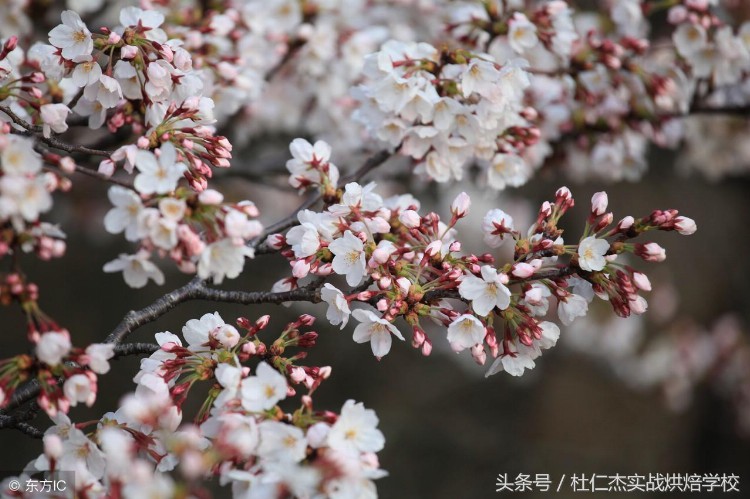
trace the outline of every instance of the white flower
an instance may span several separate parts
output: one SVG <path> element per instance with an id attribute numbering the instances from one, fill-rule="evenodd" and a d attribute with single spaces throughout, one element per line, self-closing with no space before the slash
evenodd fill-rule
<path id="1" fill-rule="evenodd" d="M 305 458 L 307 447 L 307 442 L 303 431 L 298 427 L 276 421 L 266 420 L 259 424 L 260 436 L 260 443 L 258 449 L 258 455 L 267 460 L 286 462 L 298 462 Z"/>
<path id="2" fill-rule="evenodd" d="M 135 27 L 142 26 L 145 30 L 144 35 L 147 39 L 161 43 L 167 42 L 167 35 L 160 27 L 164 21 L 164 15 L 160 12 L 156 10 L 145 10 L 131 6 L 123 8 L 120 12 L 119 19 L 122 26 L 127 27 Z"/>
<path id="3" fill-rule="evenodd" d="M 171 219 L 154 217 L 150 226 L 149 237 L 155 246 L 161 249 L 170 250 L 176 246 L 178 242 L 177 229 L 177 222 Z"/>
<path id="4" fill-rule="evenodd" d="M 551 295 L 549 288 L 543 284 L 539 283 L 532 283 L 529 289 L 524 293 L 522 302 L 529 310 L 532 316 L 543 316 L 547 314 L 549 303 L 548 299 Z"/>
<path id="5" fill-rule="evenodd" d="M 347 400 L 342 408 L 340 416 L 330 429 L 327 440 L 329 448 L 339 451 L 354 454 L 366 452 L 377 452 L 383 449 L 385 441 L 383 434 L 377 427 L 379 420 L 374 410 L 365 408 L 363 403 L 356 403 L 352 400 Z"/>
<path id="6" fill-rule="evenodd" d="M 503 370 L 513 376 L 521 376 L 526 369 L 534 369 L 535 363 L 531 355 L 529 355 L 530 351 L 521 345 L 520 351 L 498 357 L 490 367 L 485 375 L 486 378 Z"/>
<path id="7" fill-rule="evenodd" d="M 42 334 L 35 348 L 36 355 L 39 360 L 50 366 L 57 366 L 69 352 L 72 347 L 69 334 L 62 332 L 55 332 L 51 331 Z"/>
<path id="8" fill-rule="evenodd" d="M 484 239 L 485 243 L 494 248 L 498 247 L 502 244 L 513 229 L 513 220 L 511 216 L 499 209 L 491 209 L 485 216 L 482 223 L 482 229 L 484 233 Z"/>
<path id="9" fill-rule="evenodd" d="M 79 87 L 85 87 L 96 84 L 99 81 L 102 74 L 101 66 L 94 59 L 90 57 L 87 59 L 77 64 L 71 76 L 74 84 Z"/>
<path id="10" fill-rule="evenodd" d="M 159 202 L 159 210 L 163 217 L 172 221 L 179 222 L 185 215 L 187 208 L 185 200 L 181 199 L 177 199 L 169 197 L 164 197 Z"/>
<path id="11" fill-rule="evenodd" d="M 542 337 L 537 343 L 541 349 L 548 349 L 554 346 L 559 338 L 560 334 L 560 329 L 555 323 L 544 321 L 538 324 L 542 331 Z"/>
<path id="12" fill-rule="evenodd" d="M 146 93 L 152 102 L 160 102 L 168 100 L 172 94 L 173 84 L 172 75 L 174 68 L 166 61 L 161 59 L 149 64 L 147 68 L 146 73 L 148 79 L 144 87 Z"/>
<path id="13" fill-rule="evenodd" d="M 85 351 L 88 358 L 88 362 L 87 364 L 91 370 L 98 374 L 105 374 L 110 370 L 110 366 L 108 360 L 114 356 L 114 344 L 108 343 L 104 343 L 100 344 L 92 344 L 87 347 Z"/>
<path id="14" fill-rule="evenodd" d="M 355 342 L 362 343 L 370 341 L 373 353 L 378 359 L 384 356 L 390 351 L 392 340 L 391 333 L 404 342 L 404 338 L 396 327 L 390 322 L 367 310 L 357 309 L 351 313 L 360 323 L 355 329 L 353 333 L 353 338 Z"/>
<path id="15" fill-rule="evenodd" d="M 109 262 L 104 265 L 103 270 L 109 273 L 122 271 L 125 282 L 132 288 L 140 288 L 145 286 L 150 278 L 158 285 L 164 284 L 164 276 L 160 269 L 152 262 L 149 259 L 148 253 L 142 252 L 133 255 L 122 254 L 115 260 Z"/>
<path id="16" fill-rule="evenodd" d="M 241 390 L 242 404 L 245 409 L 252 412 L 259 412 L 273 408 L 279 401 L 285 399 L 287 395 L 288 385 L 285 377 L 275 369 L 265 362 L 261 362 L 257 368 L 255 376 L 250 376 L 242 381 L 241 386 Z"/>
<path id="17" fill-rule="evenodd" d="M 342 292 L 327 282 L 321 290 L 321 297 L 328 305 L 326 317 L 332 325 L 341 325 L 340 329 L 343 329 L 346 325 L 349 319 L 351 312 L 347 300 Z"/>
<path id="18" fill-rule="evenodd" d="M 594 236 L 588 236 L 580 242 L 578 247 L 579 265 L 581 269 L 588 271 L 601 271 L 605 267 L 607 262 L 604 256 L 610 248 L 610 243 L 603 239 L 598 239 Z"/>
<path id="19" fill-rule="evenodd" d="M 103 452 L 81 431 L 75 428 L 70 431 L 67 439 L 63 441 L 63 454 L 59 462 L 60 468 L 68 470 L 76 470 L 80 469 L 79 465 L 83 465 L 83 469 L 87 470 L 96 478 L 102 478 L 105 470 L 106 464 Z"/>
<path id="20" fill-rule="evenodd" d="M 240 339 L 240 334 L 234 326 L 227 324 L 225 324 L 212 332 L 212 337 L 216 339 L 224 348 L 232 348 L 238 344 Z"/>
<path id="21" fill-rule="evenodd" d="M 355 286 L 360 283 L 366 272 L 365 252 L 363 243 L 360 239 L 353 235 L 351 231 L 347 230 L 341 238 L 335 240 L 329 244 L 328 248 L 335 256 L 332 262 L 333 271 L 341 275 L 346 275 L 346 281 L 351 286 Z"/>
<path id="22" fill-rule="evenodd" d="M 182 177 L 183 173 L 187 168 L 185 164 L 181 162 L 177 162 L 177 152 L 174 146 L 169 141 L 160 147 L 161 155 L 157 158 L 155 154 L 149 151 L 139 150 L 136 155 L 136 161 L 135 165 L 140 172 L 136 177 L 134 181 L 135 188 L 142 194 L 165 194 L 173 191 L 176 187 L 178 180 Z"/>
<path id="23" fill-rule="evenodd" d="M 496 307 L 501 310 L 506 309 L 510 303 L 510 290 L 505 286 L 503 281 L 507 282 L 507 277 L 503 274 L 498 274 L 496 269 L 490 266 L 486 265 L 481 268 L 481 279 L 471 274 L 465 274 L 459 286 L 459 292 L 461 297 L 472 301 L 472 308 L 479 316 L 486 316 Z"/>
<path id="24" fill-rule="evenodd" d="M 304 139 L 299 138 L 292 141 L 289 148 L 293 158 L 287 161 L 286 166 L 290 173 L 289 183 L 296 188 L 304 187 L 308 184 L 318 185 L 322 182 L 321 174 L 318 167 L 328 164 L 328 177 L 334 185 L 337 183 L 339 175 L 338 168 L 334 165 L 329 163 L 331 152 L 331 146 L 327 143 L 323 141 L 318 141 L 313 145 Z"/>
<path id="25" fill-rule="evenodd" d="M 64 133 L 68 128 L 66 121 L 67 115 L 72 111 L 64 104 L 46 104 L 41 106 L 40 112 L 43 123 L 43 133 L 45 137 L 50 137 L 52 130 L 56 133 Z"/>
<path id="26" fill-rule="evenodd" d="M 218 312 L 205 314 L 199 319 L 192 319 L 188 321 L 182 329 L 182 333 L 189 346 L 194 347 L 199 347 L 207 343 L 214 332 L 226 325 Z"/>
<path id="27" fill-rule="evenodd" d="M 582 71 L 579 75 L 579 80 L 583 87 L 590 92 L 596 94 L 602 94 L 608 90 L 610 86 L 610 78 L 607 68 L 602 64 L 597 64 L 593 70 Z"/>
<path id="28" fill-rule="evenodd" d="M 256 452 L 257 446 L 259 442 L 259 435 L 258 426 L 254 417 L 236 413 L 225 413 L 215 417 L 210 418 L 200 426 L 203 435 L 212 439 L 220 438 L 221 445 L 230 447 L 243 457 L 249 457 Z"/>
<path id="29" fill-rule="evenodd" d="M 42 167 L 42 161 L 41 157 L 34 149 L 34 144 L 32 140 L 25 137 L 12 135 L 4 137 L 7 141 L 0 155 L 0 166 L 5 174 L 19 175 L 34 174 L 40 171 Z"/>
<path id="30" fill-rule="evenodd" d="M 80 402 L 84 402 L 88 407 L 92 406 L 96 398 L 96 391 L 92 387 L 92 383 L 88 376 L 84 374 L 75 374 L 66 380 L 63 385 L 63 392 L 66 398 L 70 402 L 71 406 L 76 406 Z"/>
<path id="31" fill-rule="evenodd" d="M 499 190 L 505 189 L 506 186 L 519 187 L 525 183 L 529 178 L 530 170 L 522 158 L 513 154 L 496 154 L 493 158 L 488 171 L 488 184 L 492 187 Z"/>
<path id="32" fill-rule="evenodd" d="M 52 198 L 47 188 L 47 182 L 43 176 L 28 178 L 24 176 L 6 175 L 0 178 L 0 218 L 16 215 L 20 215 L 25 221 L 32 222 L 37 220 L 40 214 L 52 208 Z"/>
<path id="33" fill-rule="evenodd" d="M 83 95 L 87 101 L 100 104 L 103 109 L 109 109 L 115 107 L 119 101 L 123 96 L 119 82 L 115 79 L 107 75 L 101 75 L 96 82 L 85 87 Z"/>
<path id="34" fill-rule="evenodd" d="M 484 325 L 478 319 L 472 315 L 464 314 L 455 319 L 448 327 L 448 333 L 447 338 L 456 351 L 458 351 L 472 347 L 483 342 L 486 332 Z"/>
<path id="35" fill-rule="evenodd" d="M 567 326 L 571 324 L 577 317 L 585 316 L 588 311 L 588 301 L 583 297 L 576 294 L 571 294 L 559 299 L 558 308 L 558 315 L 562 323 Z"/>
<path id="36" fill-rule="evenodd" d="M 493 93 L 500 77 L 500 73 L 493 62 L 475 58 L 471 61 L 463 74 L 461 81 L 463 96 L 468 97 L 474 92 L 484 97 L 490 97 Z"/>
<path id="37" fill-rule="evenodd" d="M 49 40 L 52 45 L 62 49 L 62 57 L 69 60 L 74 60 L 80 57 L 90 55 L 93 49 L 93 40 L 90 32 L 78 14 L 70 10 L 62 11 L 61 18 L 62 24 L 55 27 L 49 33 Z"/>
<path id="38" fill-rule="evenodd" d="M 286 237 L 286 241 L 291 246 L 294 253 L 297 258 L 305 258 L 316 253 L 320 246 L 320 241 L 317 229 L 312 223 L 304 222 L 288 230 Z"/>
<path id="39" fill-rule="evenodd" d="M 233 209 L 230 209 L 224 218 L 224 229 L 226 234 L 235 244 L 239 245 L 259 235 L 262 231 L 262 225 L 257 220 L 250 220 L 245 212 Z"/>
<path id="40" fill-rule="evenodd" d="M 682 23 L 675 31 L 673 35 L 673 40 L 679 54 L 688 59 L 706 46 L 707 42 L 707 35 L 705 29 L 701 26 L 697 24 L 687 23 Z"/>
<path id="41" fill-rule="evenodd" d="M 128 241 L 136 241 L 143 236 L 139 221 L 139 217 L 143 209 L 141 199 L 136 193 L 129 189 L 118 186 L 111 186 L 108 192 L 108 196 L 114 207 L 105 215 L 104 222 L 105 229 L 110 233 L 115 234 L 125 231 L 125 236 Z"/>
<path id="42" fill-rule="evenodd" d="M 124 97 L 128 99 L 139 100 L 143 98 L 141 86 L 139 79 L 139 73 L 131 63 L 121 59 L 115 64 L 114 68 L 113 75 L 120 84 Z"/>
<path id="43" fill-rule="evenodd" d="M 227 363 L 220 363 L 215 369 L 214 374 L 219 384 L 224 388 L 214 402 L 215 407 L 224 407 L 229 401 L 237 398 L 239 393 L 243 373 L 241 368 L 233 366 Z"/>
<path id="44" fill-rule="evenodd" d="M 243 270 L 246 257 L 252 258 L 254 255 L 253 249 L 243 244 L 237 245 L 230 239 L 222 239 L 207 246 L 201 255 L 198 264 L 198 275 L 203 279 L 212 278 L 216 284 L 220 284 L 225 277 L 232 279 L 237 277 Z"/>
<path id="45" fill-rule="evenodd" d="M 536 33 L 536 26 L 528 20 L 526 16 L 519 12 L 515 12 L 509 24 L 508 40 L 512 49 L 518 53 L 522 53 L 532 48 L 537 45 L 538 41 Z"/>

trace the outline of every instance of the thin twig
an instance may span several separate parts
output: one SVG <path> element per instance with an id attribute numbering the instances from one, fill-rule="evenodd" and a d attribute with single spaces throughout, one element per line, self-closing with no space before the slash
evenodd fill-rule
<path id="1" fill-rule="evenodd" d="M 0 105 L 0 111 L 10 117 L 12 121 L 26 130 L 36 135 L 37 139 L 51 147 L 71 153 L 79 153 L 97 156 L 110 157 L 112 153 L 109 151 L 100 150 L 78 145 L 74 145 L 63 142 L 52 136 L 46 138 L 43 134 L 43 127 L 29 123 L 16 114 L 7 106 Z"/>

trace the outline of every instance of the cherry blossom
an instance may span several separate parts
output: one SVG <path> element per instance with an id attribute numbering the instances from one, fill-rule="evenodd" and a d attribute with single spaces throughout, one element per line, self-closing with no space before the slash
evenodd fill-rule
<path id="1" fill-rule="evenodd" d="M 471 274 L 467 274 L 463 276 L 459 289 L 462 297 L 471 300 L 473 310 L 480 316 L 486 316 L 496 308 L 503 310 L 509 306 L 510 302 L 510 291 L 505 285 L 508 281 L 507 275 L 500 274 L 492 267 L 484 265 L 481 269 L 481 278 Z"/>
<path id="2" fill-rule="evenodd" d="M 360 309 L 356 309 L 352 313 L 355 319 L 361 323 L 355 329 L 353 335 L 355 342 L 359 343 L 370 342 L 373 354 L 378 358 L 385 356 L 390 351 L 392 340 L 391 333 L 404 342 L 404 338 L 397 328 L 390 322 L 379 317 L 371 311 Z"/>
<path id="3" fill-rule="evenodd" d="M 62 49 L 61 56 L 69 60 L 75 60 L 81 57 L 90 55 L 93 49 L 93 42 L 91 33 L 81 19 L 77 13 L 71 10 L 68 10 L 61 13 L 62 23 L 54 28 L 49 33 L 49 39 L 51 44 Z"/>

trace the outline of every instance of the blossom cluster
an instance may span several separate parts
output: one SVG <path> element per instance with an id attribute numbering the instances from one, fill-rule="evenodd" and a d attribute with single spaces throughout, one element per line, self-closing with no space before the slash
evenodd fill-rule
<path id="1" fill-rule="evenodd" d="M 67 413 L 72 406 L 82 403 L 90 407 L 96 400 L 98 375 L 106 374 L 110 369 L 109 361 L 114 355 L 114 344 L 93 343 L 85 348 L 74 348 L 68 331 L 48 321 L 41 331 L 33 329 L 30 333 L 30 340 L 34 345 L 34 357 L 24 354 L 0 361 L 0 409 L 10 402 L 15 391 L 23 383 L 33 378 L 42 387 L 37 400 L 38 405 L 49 415 L 53 417 L 60 413 Z"/>
<path id="2" fill-rule="evenodd" d="M 236 278 L 244 268 L 245 258 L 255 255 L 246 242 L 262 233 L 262 224 L 250 218 L 258 215 L 258 210 L 252 202 L 224 203 L 222 194 L 212 189 L 197 193 L 187 189 L 178 189 L 170 195 L 153 197 L 144 203 L 138 194 L 125 188 L 114 186 L 109 189 L 109 198 L 114 206 L 107 214 L 104 220 L 106 230 L 111 233 L 124 233 L 127 240 L 140 242 L 140 250 L 133 255 L 124 254 L 104 266 L 104 272 L 122 272 L 127 285 L 136 288 L 144 287 L 150 278 L 159 285 L 164 283 L 163 272 L 148 259 L 154 250 L 173 259 L 183 272 L 196 273 L 203 278 L 211 278 L 219 284 L 225 277 Z M 165 157 L 171 149 L 164 146 L 160 159 Z M 152 153 L 145 153 L 149 159 Z"/>
<path id="3" fill-rule="evenodd" d="M 389 41 L 378 52 L 366 57 L 364 69 L 365 82 L 357 88 L 357 95 L 362 104 L 353 116 L 368 127 L 372 135 L 394 148 L 400 145 L 402 153 L 420 162 L 417 168 L 439 182 L 462 178 L 465 165 L 470 161 L 480 159 L 489 164 L 487 180 L 490 186 L 501 190 L 508 185 L 516 187 L 526 182 L 532 173 L 522 159 L 525 149 L 538 141 L 538 131 L 531 127 L 526 118 L 535 114 L 534 110 L 525 108 L 522 100 L 525 90 L 529 85 L 529 77 L 520 62 L 512 61 L 499 65 L 491 56 L 462 51 L 442 53 L 427 43 L 405 43 Z"/>
<path id="4" fill-rule="evenodd" d="M 296 363 L 305 356 L 300 352 L 289 357 L 284 352 L 292 347 L 309 348 L 315 345 L 316 332 L 300 332 L 315 320 L 307 315 L 288 325 L 274 342 L 266 345 L 259 337 L 270 321 L 267 315 L 252 323 L 244 318 L 237 319 L 237 327 L 224 322 L 217 312 L 186 322 L 181 337 L 166 331 L 155 335 L 160 348 L 141 362 L 141 370 L 135 375 L 136 391 L 124 397 L 118 409 L 86 425 L 75 425 L 62 413 L 51 415 L 54 423 L 44 434 L 44 453 L 29 464 L 29 471 L 75 470 L 77 492 L 88 497 L 110 497 L 114 494 L 130 498 L 149 496 L 171 497 L 181 487 L 197 487 L 195 479 L 218 477 L 221 485 L 230 486 L 235 497 L 279 497 L 285 493 L 300 497 L 376 497 L 373 481 L 387 474 L 380 469 L 376 453 L 384 447 L 384 435 L 377 429 L 378 419 L 375 412 L 349 399 L 338 413 L 313 410 L 311 394 L 330 373 L 330 367 L 302 367 Z M 208 395 L 193 424 L 182 424 L 182 404 L 191 386 L 198 382 L 211 383 Z M 278 404 L 287 404 L 295 392 L 294 385 L 305 387 L 309 394 L 302 396 L 298 410 L 285 414 Z M 62 356 L 59 347 L 51 360 L 53 348 L 45 347 L 43 355 L 47 361 L 59 361 Z M 83 388 L 76 385 L 78 391 L 67 390 L 82 398 Z M 245 364 L 251 361 L 257 362 L 252 369 Z M 84 426 L 93 426 L 87 433 Z"/>
<path id="5" fill-rule="evenodd" d="M 373 182 L 364 186 L 352 181 L 338 190 L 325 211 L 302 210 L 298 215 L 298 224 L 285 234 L 272 234 L 266 242 L 289 260 L 293 275 L 277 282 L 274 291 L 294 290 L 308 276 L 342 275 L 351 289 L 347 293 L 330 283 L 325 283 L 319 296 L 328 304 L 327 317 L 332 324 L 345 327 L 352 315 L 359 323 L 352 336 L 357 343 L 369 342 L 377 359 L 388 354 L 394 338 L 406 339 L 393 322 L 402 316 L 412 329 L 412 345 L 428 356 L 433 346 L 421 323 L 429 318 L 447 327 L 447 340 L 455 352 L 468 349 L 479 364 L 485 364 L 488 353 L 494 361 L 487 375 L 503 370 L 518 376 L 534 365 L 534 359 L 557 342 L 560 332 L 556 323 L 544 320 L 549 311 L 551 298 L 557 301 L 557 316 L 565 326 L 587 313 L 589 303 L 596 296 L 608 301 L 616 314 L 622 317 L 646 312 L 647 302 L 641 293 L 652 288 L 646 274 L 618 261 L 619 256 L 630 253 L 650 262 L 662 262 L 666 256 L 665 249 L 653 242 L 633 243 L 629 241 L 650 230 L 676 231 L 686 235 L 696 232 L 695 222 L 673 210 L 657 210 L 639 220 L 628 216 L 615 223 L 604 191 L 593 196 L 586 228 L 577 243 L 565 245 L 558 220 L 575 204 L 571 192 L 565 187 L 559 189 L 553 201 L 542 204 L 535 223 L 525 232 L 515 227 L 511 216 L 499 209 L 492 209 L 483 217 L 484 242 L 493 249 L 512 239 L 515 243 L 513 263 L 497 265 L 492 254 L 463 254 L 456 224 L 470 212 L 470 197 L 463 192 L 454 200 L 447 224 L 435 213 L 419 214 L 420 202 L 408 194 L 382 199 Z M 314 147 L 329 152 L 323 143 L 314 146 L 299 139 L 292 146 L 292 154 L 314 156 Z M 362 302 L 375 307 L 352 310 L 352 303 Z"/>

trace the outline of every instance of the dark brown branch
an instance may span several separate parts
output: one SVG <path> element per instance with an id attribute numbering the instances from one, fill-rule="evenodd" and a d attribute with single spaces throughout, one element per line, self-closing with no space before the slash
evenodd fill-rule
<path id="1" fill-rule="evenodd" d="M 127 356 L 152 353 L 160 349 L 159 344 L 149 343 L 127 343 L 123 344 L 117 344 L 114 348 L 114 358 L 116 359 Z"/>
<path id="2" fill-rule="evenodd" d="M 78 145 L 74 145 L 63 142 L 52 136 L 46 138 L 43 134 L 43 127 L 28 123 L 16 114 L 7 106 L 0 105 L 0 111 L 10 117 L 12 121 L 37 137 L 37 139 L 51 147 L 71 153 L 79 153 L 97 156 L 110 157 L 111 152 Z"/>
<path id="3" fill-rule="evenodd" d="M 0 415 L 0 429 L 9 428 L 14 428 L 34 438 L 42 438 L 43 432 L 29 423 L 28 421 L 33 420 L 36 416 L 40 408 L 34 400 L 26 409 L 17 412 L 11 415 Z"/>
<path id="4" fill-rule="evenodd" d="M 115 352 L 117 357 L 142 353 L 150 353 L 156 350 L 158 346 L 144 343 L 120 344 L 128 335 L 140 327 L 156 320 L 181 303 L 192 300 L 202 300 L 244 304 L 280 303 L 298 301 L 317 303 L 321 301 L 320 294 L 321 279 L 316 279 L 307 286 L 289 291 L 276 293 L 263 291 L 252 292 L 219 290 L 207 287 L 204 281 L 196 277 L 187 284 L 170 292 L 143 309 L 129 312 L 105 340 L 106 343 L 116 343 Z M 39 382 L 32 380 L 18 389 L 5 409 L 6 412 L 15 409 L 38 395 L 40 390 Z M 0 416 L 0 418 L 11 418 L 15 416 Z M 2 425 L 2 419 L 0 419 L 0 428 L 7 427 Z"/>

